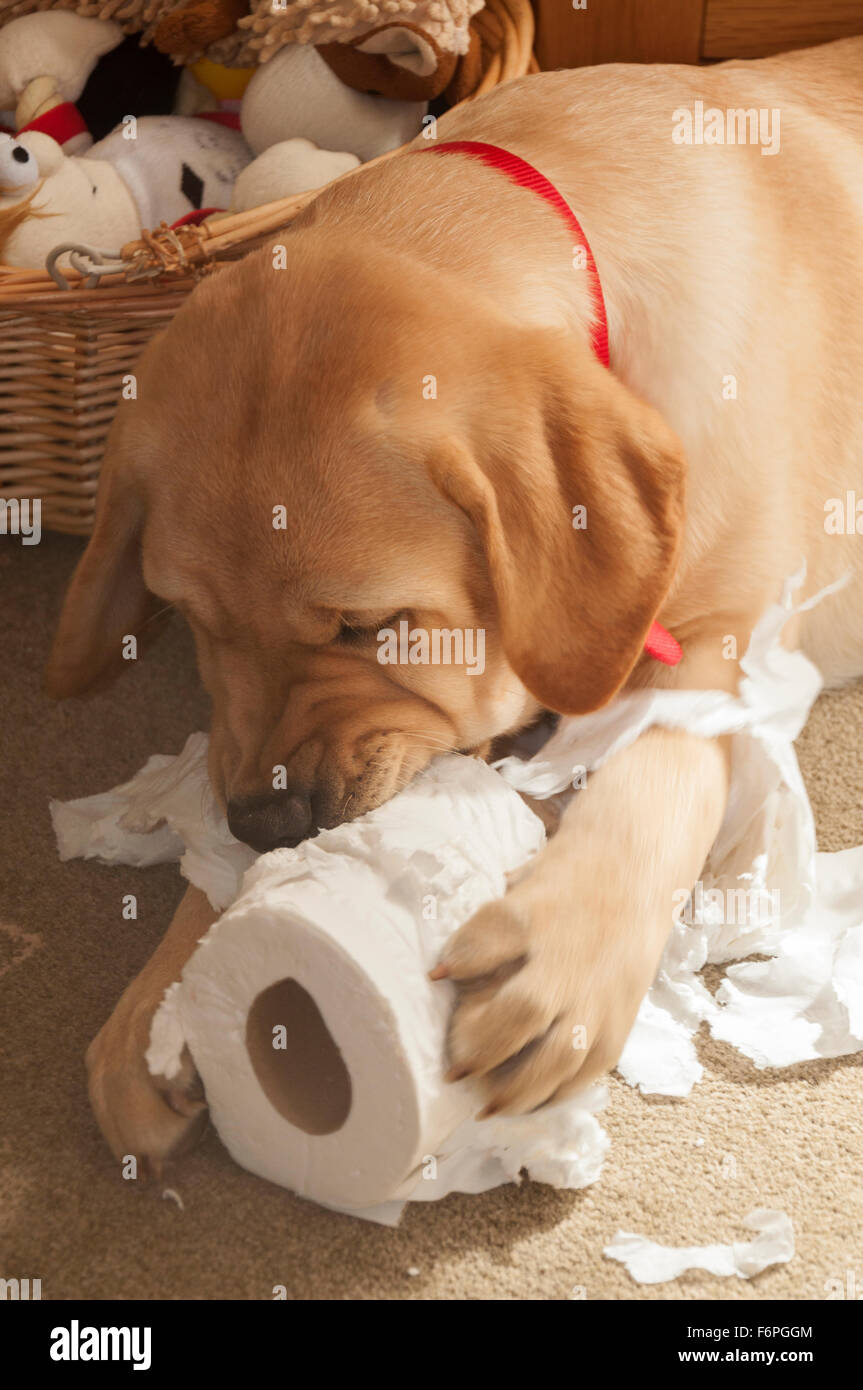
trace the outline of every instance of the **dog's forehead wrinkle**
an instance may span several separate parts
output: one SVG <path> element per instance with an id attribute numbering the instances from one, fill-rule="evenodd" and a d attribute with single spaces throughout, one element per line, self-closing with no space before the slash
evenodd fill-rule
<path id="1" fill-rule="evenodd" d="M 204 537 L 202 546 L 185 534 L 151 528 L 144 553 L 145 579 L 152 591 L 172 603 L 214 637 L 264 650 L 284 647 L 286 643 L 330 640 L 332 625 L 342 616 L 388 617 L 401 609 L 437 613 L 444 616 L 464 609 L 463 589 L 456 569 L 442 574 L 436 563 L 440 548 L 407 537 L 403 544 L 382 546 L 376 537 L 362 536 L 351 550 L 341 546 L 341 561 L 336 565 L 329 546 L 303 548 L 289 545 L 282 533 L 270 531 L 267 545 L 250 545 L 236 565 L 232 559 L 236 538 Z"/>
<path id="2" fill-rule="evenodd" d="M 297 231 L 290 238 L 290 255 L 284 268 L 274 269 L 270 252 L 264 249 L 219 275 L 221 294 L 205 283 L 193 294 L 166 333 L 165 347 L 171 351 L 177 371 L 208 378 L 211 397 L 214 385 L 232 398 L 254 392 L 254 411 L 265 411 L 269 399 L 285 400 L 285 394 L 306 400 L 323 386 L 344 401 L 360 383 L 373 394 L 386 382 L 380 403 L 386 408 L 392 404 L 393 363 L 425 365 L 424 373 L 433 373 L 445 338 L 449 360 L 459 349 L 459 341 L 447 329 L 454 315 L 463 318 L 466 308 L 461 287 L 439 271 L 434 275 L 411 254 L 366 243 L 359 246 L 350 231 L 330 228 L 324 232 Z M 188 346 L 202 337 L 220 344 L 219 360 L 205 375 L 190 360 Z M 467 365 L 478 349 L 476 343 L 460 368 Z"/>
<path id="3" fill-rule="evenodd" d="M 447 303 L 418 301 L 414 287 L 394 286 L 391 266 L 344 247 L 299 246 L 288 270 L 275 274 L 265 256 L 223 273 L 228 292 L 194 294 L 163 336 L 140 393 L 148 438 L 147 491 L 154 530 L 161 536 L 148 567 L 172 599 L 178 595 L 214 631 L 238 630 L 241 643 L 254 637 L 242 632 L 244 615 L 262 613 L 259 640 L 313 640 L 324 610 L 362 614 L 411 609 L 440 615 L 442 625 L 471 624 L 485 580 L 472 525 L 434 483 L 431 457 L 446 435 L 470 436 L 468 403 L 477 393 L 472 379 L 481 365 L 463 354 L 441 399 L 422 400 L 423 381 L 449 356 L 439 352 L 441 333 L 448 332 Z M 344 268 L 345 304 L 338 323 L 333 320 L 332 273 Z M 221 345 L 216 363 L 201 367 L 200 335 Z M 255 291 L 256 313 L 248 314 L 248 294 Z"/>

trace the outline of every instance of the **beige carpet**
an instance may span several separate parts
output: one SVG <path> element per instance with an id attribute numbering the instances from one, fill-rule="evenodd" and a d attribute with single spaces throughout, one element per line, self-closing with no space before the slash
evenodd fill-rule
<path id="1" fill-rule="evenodd" d="M 13 537 L 0 540 L 0 640 L 3 710 L 0 804 L 3 809 L 0 951 L 4 1119 L 0 1133 L 0 1276 L 42 1278 L 44 1298 L 265 1299 L 282 1283 L 291 1298 L 374 1299 L 568 1299 L 577 1287 L 590 1299 L 822 1299 L 826 1280 L 854 1275 L 863 1289 L 863 1057 L 759 1074 L 732 1050 L 705 1039 L 701 1049 L 707 1077 L 687 1101 L 646 1100 L 616 1080 L 604 1122 L 613 1143 L 602 1179 L 583 1193 L 563 1193 L 532 1184 L 409 1207 L 397 1231 L 323 1211 L 244 1172 L 232 1162 L 212 1131 L 170 1179 L 185 1206 L 122 1182 L 87 1109 L 82 1058 L 86 1046 L 163 931 L 182 888 L 173 866 L 139 871 L 57 860 L 47 809 L 48 797 L 69 798 L 104 790 L 132 774 L 152 752 L 177 752 L 189 732 L 206 726 L 206 705 L 196 681 L 189 639 L 178 625 L 120 685 L 88 702 L 55 706 L 40 693 L 39 680 L 59 599 L 81 543 L 47 535 L 39 547 L 22 548 Z M 784 1208 L 793 1218 L 798 1251 L 793 1261 L 748 1282 L 691 1274 L 672 1284 L 642 1289 L 600 1252 L 619 1227 L 681 1245 L 743 1239 L 738 1219 L 759 1204 Z M 799 746 L 824 849 L 863 843 L 863 688 L 822 698 Z M 139 921 L 121 918 L 121 896 L 129 891 L 138 895 Z"/>

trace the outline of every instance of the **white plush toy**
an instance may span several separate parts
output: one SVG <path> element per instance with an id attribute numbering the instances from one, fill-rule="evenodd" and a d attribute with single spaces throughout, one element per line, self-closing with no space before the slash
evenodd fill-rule
<path id="1" fill-rule="evenodd" d="M 123 36 L 119 25 L 63 11 L 42 11 L 17 18 L 0 30 L 0 110 L 13 111 L 18 144 L 0 149 L 0 264 L 41 266 L 53 247 L 68 241 L 116 251 L 141 231 L 205 208 L 239 211 L 323 186 L 357 165 L 406 143 L 419 132 L 426 103 L 393 100 L 349 88 L 310 44 L 287 44 L 258 69 L 247 86 L 240 114 L 242 136 L 227 127 L 185 117 L 148 117 L 137 120 L 137 139 L 128 123 L 89 149 L 87 164 L 63 163 L 63 156 L 82 155 L 93 142 L 74 105 L 99 57 L 117 45 Z"/>
<path id="2" fill-rule="evenodd" d="M 311 45 L 288 44 L 258 68 L 245 90 L 240 113 L 241 131 L 257 158 L 237 185 L 231 207 L 235 212 L 260 204 L 323 186 L 341 173 L 410 141 L 421 129 L 426 103 L 397 101 L 356 91 L 343 83 Z"/>
<path id="3" fill-rule="evenodd" d="M 240 174 L 235 184 L 231 201 L 231 211 L 244 211 L 280 199 L 321 187 L 360 164 L 360 160 L 353 154 L 319 149 L 310 139 L 296 138 L 277 143 L 253 160 Z"/>
<path id="4" fill-rule="evenodd" d="M 141 227 L 155 228 L 163 221 L 170 224 L 198 210 L 227 207 L 236 178 L 252 157 L 240 133 L 200 117 L 151 116 L 123 124 L 91 148 L 86 157 L 69 156 L 53 138 L 38 131 L 25 131 L 17 137 L 0 134 L 0 264 L 41 267 L 52 250 L 63 243 L 85 244 L 103 251 L 116 251 L 139 235 Z"/>
<path id="5" fill-rule="evenodd" d="M 92 139 L 75 112 L 74 107 L 98 59 L 121 43 L 124 34 L 118 24 L 104 20 L 85 18 L 76 14 L 57 10 L 25 15 L 11 21 L 0 30 L 0 110 L 14 112 L 16 131 L 38 123 L 46 114 L 64 106 L 69 108 L 68 134 L 62 142 L 66 154 L 82 154 L 92 143 Z"/>

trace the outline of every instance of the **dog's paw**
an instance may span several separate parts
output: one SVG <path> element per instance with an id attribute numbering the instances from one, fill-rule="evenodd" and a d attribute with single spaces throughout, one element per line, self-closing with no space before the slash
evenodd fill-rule
<path id="1" fill-rule="evenodd" d="M 165 1164 L 187 1152 L 201 1136 L 207 1124 L 207 1109 L 202 1087 L 188 1049 L 184 1049 L 179 1073 L 171 1079 L 150 1075 L 145 1058 L 153 1012 L 152 1007 L 127 1009 L 121 1002 L 88 1049 L 86 1056 L 90 1102 L 101 1130 L 116 1159 L 125 1163 L 131 1156 L 137 1160 L 137 1178 L 161 1177 Z"/>
<path id="2" fill-rule="evenodd" d="M 619 1058 L 641 1002 L 654 977 L 667 933 L 645 931 L 637 921 L 610 922 L 572 896 L 544 891 L 533 874 L 500 900 L 486 905 L 453 936 L 431 978 L 450 978 L 457 987 L 458 997 L 449 1032 L 449 1080 L 480 1078 L 487 1102 L 483 1115 L 527 1112 L 575 1093 L 612 1068 Z"/>

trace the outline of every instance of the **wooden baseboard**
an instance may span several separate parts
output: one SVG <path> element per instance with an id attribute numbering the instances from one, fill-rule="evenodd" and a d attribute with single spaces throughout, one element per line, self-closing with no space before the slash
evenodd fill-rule
<path id="1" fill-rule="evenodd" d="M 704 3 L 700 0 L 587 0 L 586 8 L 575 9 L 570 0 L 534 0 L 537 23 L 535 50 L 541 67 L 547 69 L 583 66 L 607 62 L 661 62 L 698 63 L 700 54 Z"/>
<path id="2" fill-rule="evenodd" d="M 574 67 L 610 62 L 691 63 L 741 57 L 757 57 L 863 33 L 863 0 L 575 0 L 533 0 L 537 23 L 536 52 L 542 69 Z"/>
<path id="3" fill-rule="evenodd" d="M 810 0 L 706 0 L 702 53 L 703 58 L 759 57 L 783 50 L 810 46 L 855 34 L 863 34 L 863 0 L 821 0 L 816 5 Z"/>

